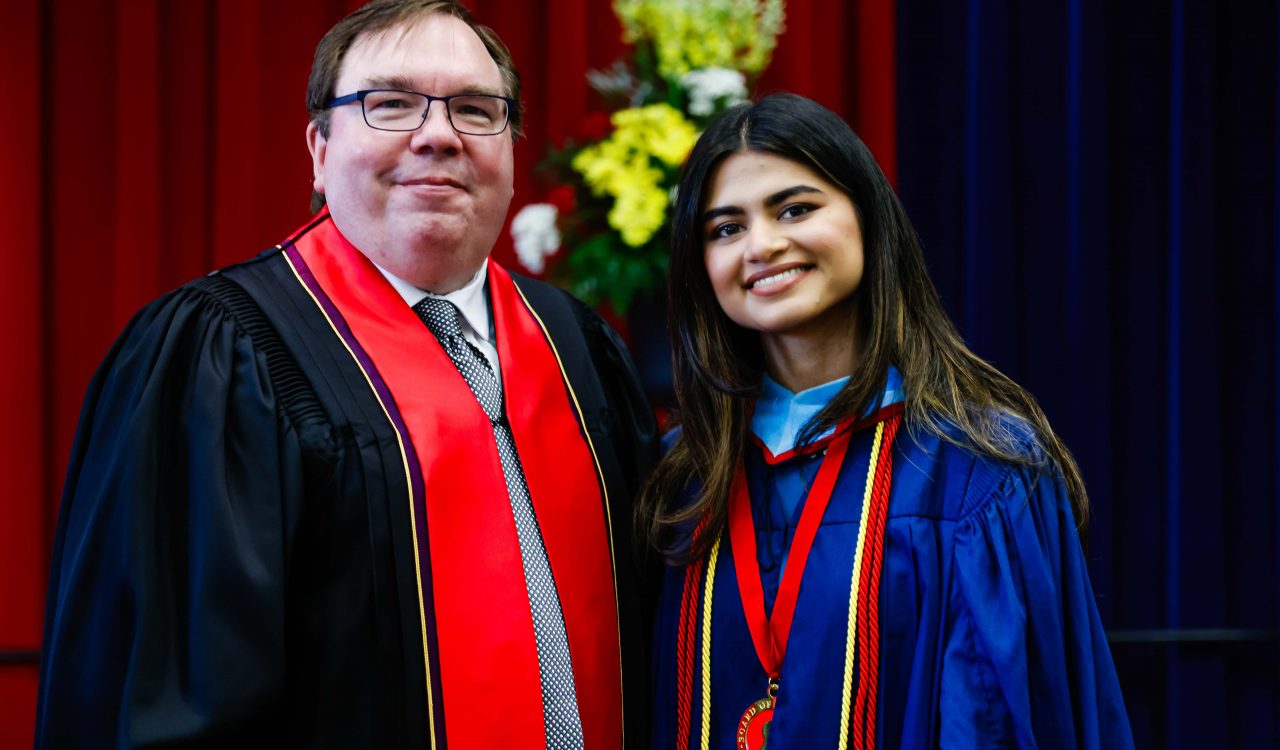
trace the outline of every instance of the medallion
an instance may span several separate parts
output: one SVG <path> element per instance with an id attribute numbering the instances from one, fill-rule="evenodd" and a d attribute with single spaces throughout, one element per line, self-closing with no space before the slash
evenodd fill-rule
<path id="1" fill-rule="evenodd" d="M 774 697 L 766 697 L 757 701 L 747 708 L 740 720 L 736 735 L 736 742 L 738 750 L 763 750 L 766 745 L 769 727 L 774 711 Z"/>

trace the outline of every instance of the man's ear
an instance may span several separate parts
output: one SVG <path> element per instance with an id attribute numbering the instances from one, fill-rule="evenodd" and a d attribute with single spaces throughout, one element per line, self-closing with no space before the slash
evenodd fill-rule
<path id="1" fill-rule="evenodd" d="M 324 195 L 324 168 L 327 151 L 327 140 L 321 132 L 319 124 L 316 120 L 311 120 L 308 124 L 306 130 L 307 146 L 313 160 L 313 188 L 317 194 Z"/>

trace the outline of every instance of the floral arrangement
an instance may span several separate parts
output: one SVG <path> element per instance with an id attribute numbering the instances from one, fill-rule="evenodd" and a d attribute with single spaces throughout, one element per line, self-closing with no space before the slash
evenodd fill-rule
<path id="1" fill-rule="evenodd" d="M 702 129 L 714 116 L 746 98 L 749 85 L 768 64 L 784 24 L 783 0 L 614 0 L 614 11 L 623 26 L 624 40 L 634 48 L 633 59 L 587 75 L 608 111 L 587 116 L 579 136 L 552 150 L 541 166 L 555 184 L 544 202 L 527 205 L 513 218 L 511 230 L 519 261 L 533 273 L 546 275 L 592 305 L 607 303 L 624 315 L 635 296 L 660 290 L 666 273 L 668 215 L 680 168 Z"/>

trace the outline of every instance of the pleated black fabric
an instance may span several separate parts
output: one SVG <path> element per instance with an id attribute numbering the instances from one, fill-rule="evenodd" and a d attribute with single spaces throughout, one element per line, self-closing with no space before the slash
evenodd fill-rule
<path id="1" fill-rule="evenodd" d="M 358 368 L 276 250 L 186 286 L 142 309 L 117 341 L 89 387 L 71 460 L 53 553 L 37 719 L 37 747 L 226 747 L 236 743 L 312 748 L 423 747 L 427 743 L 425 678 L 406 481 L 396 436 Z M 624 348 L 595 314 L 583 316 L 562 292 L 522 278 L 519 283 L 568 353 L 565 364 L 584 408 L 584 429 L 596 437 L 610 494 L 627 501 L 653 457 L 655 429 Z M 627 700 L 643 700 L 642 658 L 646 598 L 640 594 L 640 567 L 629 550 L 618 550 Z M 630 513 L 613 513 L 618 539 L 630 539 Z M 642 726 L 628 726 L 628 737 L 643 741 Z M 628 717 L 643 718 L 648 712 L 628 705 Z"/>

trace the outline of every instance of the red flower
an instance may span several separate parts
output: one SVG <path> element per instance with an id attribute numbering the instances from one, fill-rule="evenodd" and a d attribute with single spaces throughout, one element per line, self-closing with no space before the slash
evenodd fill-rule
<path id="1" fill-rule="evenodd" d="M 561 216 L 565 216 L 573 213 L 576 208 L 576 197 L 574 189 L 570 186 L 566 185 L 559 185 L 553 189 L 547 194 L 546 202 L 554 205 Z"/>
<path id="2" fill-rule="evenodd" d="M 577 136 L 580 140 L 597 141 L 605 139 L 612 132 L 613 128 L 610 115 L 601 111 L 587 114 L 578 129 Z"/>

